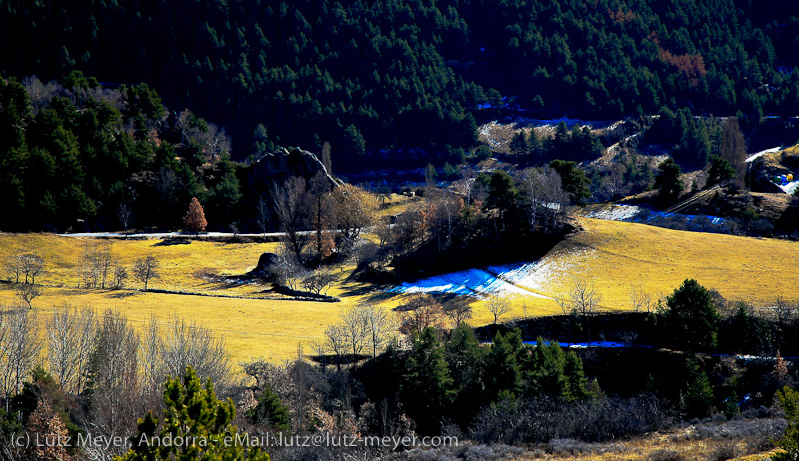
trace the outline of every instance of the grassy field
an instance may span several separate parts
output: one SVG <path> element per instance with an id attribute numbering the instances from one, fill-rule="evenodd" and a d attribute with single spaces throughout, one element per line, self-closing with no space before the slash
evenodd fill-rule
<path id="1" fill-rule="evenodd" d="M 83 290 L 76 288 L 79 278 L 76 269 L 86 239 L 53 236 L 44 234 L 21 235 L 0 235 L 0 261 L 22 246 L 34 248 L 47 259 L 47 273 L 39 279 L 46 287 L 43 296 L 34 300 L 34 307 L 46 315 L 67 303 L 73 306 L 90 306 L 102 310 L 109 308 L 120 310 L 137 325 L 143 325 L 153 314 L 161 323 L 173 316 L 185 317 L 225 337 L 235 363 L 256 357 L 278 362 L 296 356 L 298 345 L 302 345 L 306 353 L 312 353 L 312 343 L 322 338 L 326 326 L 338 320 L 341 310 L 361 302 L 375 303 L 390 309 L 406 302 L 407 295 L 386 293 L 384 288 L 346 280 L 353 267 L 336 268 L 339 281 L 328 293 L 342 298 L 340 304 L 286 300 L 272 294 L 262 294 L 263 286 L 231 283 L 224 277 L 243 274 L 255 267 L 260 253 L 277 250 L 277 243 L 228 244 L 220 242 L 196 241 L 186 244 L 166 244 L 160 240 L 108 240 L 113 252 L 127 265 L 143 255 L 153 254 L 161 261 L 163 278 L 152 281 L 150 287 L 209 295 L 242 297 L 231 299 L 209 296 L 145 293 L 134 290 Z M 715 289 L 729 299 L 743 299 L 766 305 L 778 294 L 791 298 L 795 279 L 789 271 L 799 246 L 796 242 L 683 232 L 637 224 L 579 218 L 584 230 L 559 243 L 542 261 L 549 268 L 536 292 L 554 298 L 568 291 L 572 273 L 589 277 L 603 296 L 601 307 L 608 310 L 627 310 L 631 308 L 629 293 L 631 285 L 641 284 L 654 298 L 670 293 L 686 278 L 693 277 L 706 287 Z M 518 295 L 511 298 L 513 310 L 501 320 L 560 313 L 560 308 L 553 299 Z M 473 305 L 475 314 L 470 323 L 477 326 L 489 323 L 494 319 L 479 299 Z M 0 301 L 11 302 L 16 297 L 11 285 L 1 285 Z M 129 287 L 139 288 L 138 282 L 129 281 Z"/>
<path id="2" fill-rule="evenodd" d="M 795 279 L 792 267 L 799 252 L 799 243 L 783 240 L 741 237 L 719 234 L 677 231 L 640 224 L 580 218 L 584 231 L 557 245 L 549 256 L 570 259 L 571 270 L 560 274 L 552 283 L 552 291 L 568 289 L 568 272 L 584 273 L 592 279 L 603 296 L 602 306 L 607 309 L 620 310 L 631 308 L 629 297 L 630 286 L 640 284 L 654 296 L 670 294 L 685 278 L 694 278 L 705 287 L 718 290 L 726 299 L 744 300 L 764 305 L 774 301 L 777 294 L 794 300 Z M 579 260 L 574 258 L 574 254 L 580 254 Z"/>

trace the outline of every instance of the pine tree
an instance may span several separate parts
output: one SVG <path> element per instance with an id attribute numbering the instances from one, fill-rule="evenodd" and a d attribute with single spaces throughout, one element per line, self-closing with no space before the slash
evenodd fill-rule
<path id="1" fill-rule="evenodd" d="M 500 332 L 496 335 L 486 358 L 485 369 L 486 392 L 491 402 L 496 402 L 500 395 L 516 396 L 522 389 L 523 381 L 521 368 L 517 357 L 522 347 L 520 332 L 517 330 L 504 336 Z"/>
<path id="2" fill-rule="evenodd" d="M 682 193 L 684 186 L 680 178 L 681 170 L 679 166 L 670 158 L 669 158 L 659 165 L 659 171 L 655 180 L 654 188 L 659 190 L 658 197 L 661 202 L 665 204 L 673 203 Z"/>
<path id="3" fill-rule="evenodd" d="M 694 352 L 707 350 L 715 347 L 717 343 L 717 334 L 720 318 L 709 291 L 693 279 L 687 279 L 673 294 L 667 297 L 667 303 L 668 309 L 665 315 L 670 334 L 675 347 L 679 347 Z"/>
<path id="4" fill-rule="evenodd" d="M 527 136 L 523 130 L 515 134 L 511 140 L 509 144 L 509 148 L 512 154 L 521 156 L 528 154 L 528 143 Z"/>
<path id="5" fill-rule="evenodd" d="M 419 432 L 425 434 L 437 432 L 445 415 L 450 409 L 455 393 L 453 386 L 454 382 L 450 375 L 444 356 L 444 352 L 434 328 L 428 327 L 421 333 L 414 335 L 413 348 L 409 355 L 406 364 L 405 382 L 401 385 L 401 393 L 407 405 L 408 414 L 416 421 Z"/>
<path id="6" fill-rule="evenodd" d="M 246 435 L 238 434 L 238 430 L 232 424 L 235 414 L 235 407 L 232 401 L 223 402 L 217 399 L 210 379 L 202 387 L 195 371 L 188 366 L 184 379 L 168 379 L 165 385 L 163 424 L 159 429 L 159 422 L 151 412 L 138 421 L 138 433 L 130 438 L 132 446 L 128 453 L 117 459 L 121 461 L 192 460 L 269 461 L 269 455 L 261 451 L 257 447 L 247 448 L 233 442 L 237 439 L 247 439 Z"/>
<path id="7" fill-rule="evenodd" d="M 188 212 L 184 219 L 184 224 L 187 229 L 194 231 L 196 236 L 200 232 L 205 230 L 207 226 L 207 222 L 205 218 L 204 211 L 202 206 L 197 198 L 193 197 L 190 204 Z"/>
<path id="8" fill-rule="evenodd" d="M 778 442 L 779 447 L 785 451 L 776 453 L 771 457 L 775 461 L 787 461 L 799 459 L 799 391 L 794 390 L 786 386 L 782 391 L 778 391 L 777 395 L 788 422 L 788 426 L 783 437 Z"/>
<path id="9" fill-rule="evenodd" d="M 285 433 L 290 432 L 290 416 L 288 408 L 282 402 L 277 394 L 272 390 L 270 386 L 265 385 L 256 407 L 247 412 L 247 417 L 255 423 L 259 423 L 267 425 L 272 428 Z"/>

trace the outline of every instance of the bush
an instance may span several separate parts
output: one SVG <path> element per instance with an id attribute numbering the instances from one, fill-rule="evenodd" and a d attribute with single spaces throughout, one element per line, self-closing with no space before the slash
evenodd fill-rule
<path id="1" fill-rule="evenodd" d="M 677 451 L 667 449 L 663 449 L 652 453 L 648 458 L 648 461 L 687 461 L 685 456 Z"/>
<path id="2" fill-rule="evenodd" d="M 584 401 L 573 404 L 568 404 L 545 399 L 534 399 L 519 401 L 504 400 L 497 404 L 483 409 L 476 417 L 470 432 L 471 437 L 484 443 L 504 443 L 508 444 L 531 443 L 547 443 L 554 439 L 575 439 L 591 442 L 600 442 L 644 433 L 664 427 L 672 421 L 661 401 L 652 395 L 641 395 L 625 399 L 618 398 Z"/>

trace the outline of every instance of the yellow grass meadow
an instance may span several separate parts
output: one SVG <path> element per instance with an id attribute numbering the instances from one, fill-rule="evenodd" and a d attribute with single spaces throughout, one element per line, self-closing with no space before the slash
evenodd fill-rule
<path id="1" fill-rule="evenodd" d="M 40 234 L 4 235 L 0 236 L 0 261 L 21 247 L 34 247 L 47 259 L 47 273 L 39 279 L 45 286 L 44 295 L 32 303 L 45 316 L 67 304 L 74 307 L 91 306 L 98 310 L 119 309 L 137 326 L 143 326 L 153 315 L 161 324 L 176 316 L 193 321 L 225 337 L 235 363 L 259 357 L 275 362 L 294 358 L 300 345 L 307 354 L 313 353 L 313 343 L 322 339 L 326 326 L 337 321 L 342 310 L 361 302 L 375 303 L 390 309 L 406 302 L 407 295 L 386 293 L 385 288 L 348 280 L 353 266 L 337 268 L 338 281 L 328 293 L 340 297 L 343 302 L 333 303 L 288 300 L 273 294 L 264 294 L 262 286 L 231 283 L 224 276 L 241 275 L 254 268 L 261 253 L 278 250 L 278 243 L 250 243 L 234 244 L 199 240 L 186 244 L 166 244 L 161 240 L 105 240 L 124 264 L 132 264 L 135 259 L 148 254 L 154 254 L 161 263 L 162 278 L 152 281 L 150 287 L 202 294 L 210 296 L 146 293 L 135 290 L 85 290 L 77 288 L 79 278 L 76 268 L 87 239 Z M 602 296 L 601 309 L 606 310 L 628 310 L 632 308 L 629 296 L 631 286 L 640 285 L 655 298 L 671 293 L 685 278 L 695 278 L 706 287 L 715 289 L 728 299 L 740 299 L 766 305 L 778 295 L 793 299 L 794 279 L 791 269 L 799 244 L 782 240 L 749 238 L 671 230 L 638 224 L 579 218 L 583 230 L 560 242 L 543 260 L 553 268 L 533 291 L 546 297 L 511 296 L 513 310 L 501 320 L 561 313 L 553 298 L 567 293 L 572 274 L 582 274 L 592 281 Z M 480 300 L 475 300 L 473 326 L 487 325 L 494 319 Z M 12 285 L 5 284 L 0 287 L 0 301 L 8 303 L 16 299 Z M 139 283 L 129 279 L 128 288 L 139 288 Z"/>

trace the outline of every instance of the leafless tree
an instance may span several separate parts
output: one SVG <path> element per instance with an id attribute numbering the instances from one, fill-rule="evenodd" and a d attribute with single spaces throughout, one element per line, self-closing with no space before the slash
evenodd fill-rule
<path id="1" fill-rule="evenodd" d="M 332 252 L 335 241 L 330 230 L 335 226 L 335 211 L 331 197 L 332 185 L 325 174 L 320 171 L 311 180 L 309 186 L 308 199 L 308 205 L 311 225 L 314 235 L 314 250 L 318 259 L 321 260 L 329 256 Z"/>
<path id="2" fill-rule="evenodd" d="M 427 204 L 425 212 L 427 219 L 430 237 L 436 241 L 439 254 L 440 254 L 450 247 L 453 241 L 453 232 L 460 213 L 462 200 L 456 195 L 448 191 L 430 190 L 425 196 Z"/>
<path id="3" fill-rule="evenodd" d="M 128 277 L 128 272 L 126 266 L 122 265 L 118 259 L 115 259 L 113 265 L 113 284 L 114 288 L 119 289 L 123 287 L 125 281 Z"/>
<path id="4" fill-rule="evenodd" d="M 256 222 L 259 229 L 261 230 L 265 238 L 267 230 L 270 228 L 269 227 L 271 212 L 268 201 L 265 196 L 261 196 L 258 200 L 256 207 Z"/>
<path id="5" fill-rule="evenodd" d="M 293 290 L 298 290 L 299 286 L 308 275 L 308 271 L 300 264 L 295 253 L 289 247 L 282 247 L 281 255 L 279 262 L 268 267 L 267 270 L 272 277 L 277 285 L 286 286 Z"/>
<path id="6" fill-rule="evenodd" d="M 493 323 L 497 324 L 500 318 L 504 315 L 510 312 L 511 308 L 510 300 L 506 297 L 495 294 L 490 294 L 485 300 L 485 305 L 494 318 Z"/>
<path id="7" fill-rule="evenodd" d="M 20 392 L 24 381 L 36 363 L 41 349 L 38 316 L 35 311 L 17 306 L 3 306 L 0 312 L 2 319 L 0 323 L 0 383 L 5 396 L 8 410 L 8 402 L 10 397 Z"/>
<path id="8" fill-rule="evenodd" d="M 412 295 L 407 303 L 401 307 L 399 332 L 409 335 L 423 332 L 426 328 L 431 327 L 439 331 L 443 330 L 444 324 L 442 318 L 444 314 L 442 305 L 437 297 L 427 294 L 417 293 Z"/>
<path id="9" fill-rule="evenodd" d="M 370 348 L 374 357 L 389 343 L 397 330 L 397 325 L 395 317 L 384 308 L 368 304 L 357 306 L 357 316 L 361 318 L 363 322 L 366 334 L 366 339 L 367 347 Z"/>
<path id="10" fill-rule="evenodd" d="M 324 291 L 326 295 L 328 289 L 332 286 L 336 279 L 336 276 L 330 271 L 326 269 L 317 269 L 302 279 L 302 285 L 305 290 L 318 294 Z"/>
<path id="11" fill-rule="evenodd" d="M 472 317 L 472 308 L 467 297 L 463 296 L 464 297 L 459 296 L 459 297 L 446 301 L 443 305 L 444 312 L 451 320 L 453 324 L 453 328 L 455 328 L 463 322 Z"/>
<path id="12" fill-rule="evenodd" d="M 139 337 L 126 318 L 119 312 L 108 309 L 102 316 L 94 344 L 90 368 L 94 390 L 91 395 L 92 421 L 97 433 L 107 435 L 129 433 L 135 428 L 135 419 L 143 412 L 138 376 L 138 361 Z"/>
<path id="13" fill-rule="evenodd" d="M 124 227 L 125 234 L 127 234 L 130 226 L 134 220 L 134 214 L 131 207 L 125 203 L 121 203 L 118 208 L 117 217 L 119 221 Z"/>
<path id="14" fill-rule="evenodd" d="M 18 297 L 24 302 L 28 305 L 29 309 L 32 309 L 32 300 L 42 295 L 42 290 L 39 286 L 31 284 L 18 284 L 16 287 L 16 292 Z"/>
<path id="15" fill-rule="evenodd" d="M 284 240 L 286 244 L 295 254 L 299 260 L 307 239 L 303 232 L 306 221 L 306 206 L 307 196 L 305 179 L 298 177 L 291 177 L 281 185 L 273 184 L 271 191 L 275 214 L 281 230 L 284 234 Z"/>
<path id="16" fill-rule="evenodd" d="M 111 246 L 108 242 L 100 242 L 86 241 L 83 246 L 83 253 L 80 262 L 77 267 L 83 283 L 84 288 L 105 288 L 108 280 L 112 274 L 112 266 L 114 261 L 114 257 L 112 253 Z"/>
<path id="17" fill-rule="evenodd" d="M 557 227 L 558 220 L 565 212 L 565 208 L 568 201 L 568 195 L 563 188 L 560 175 L 547 167 L 543 168 L 529 168 L 521 172 L 520 179 L 520 187 L 528 201 L 530 224 L 533 229 L 540 228 L 546 233 Z"/>
<path id="18" fill-rule="evenodd" d="M 25 283 L 35 284 L 35 277 L 43 273 L 45 265 L 45 261 L 43 257 L 39 255 L 37 249 L 32 249 L 20 255 L 22 272 L 25 276 Z"/>
<path id="19" fill-rule="evenodd" d="M 30 95 L 34 116 L 42 109 L 48 106 L 53 97 L 57 95 L 60 89 L 58 84 L 54 82 L 43 83 L 36 75 L 28 77 L 26 77 L 21 81 Z"/>
<path id="20" fill-rule="evenodd" d="M 133 273 L 137 280 L 138 280 L 144 284 L 144 291 L 147 291 L 149 281 L 160 277 L 159 271 L 160 269 L 160 264 L 154 255 L 146 255 L 148 256 L 136 260 L 133 267 Z"/>
<path id="21" fill-rule="evenodd" d="M 799 308 L 799 303 L 791 302 L 781 296 L 777 296 L 774 303 L 774 316 L 779 326 L 783 326 L 787 325 L 793 321 Z"/>
<path id="22" fill-rule="evenodd" d="M 182 142 L 186 143 L 193 141 L 201 146 L 206 162 L 213 163 L 217 161 L 224 156 L 230 153 L 231 149 L 231 140 L 226 134 L 224 128 L 221 129 L 214 124 L 206 122 L 196 118 L 192 118 L 190 111 L 186 110 L 179 115 L 176 125 L 180 131 L 182 136 Z"/>
<path id="23" fill-rule="evenodd" d="M 210 377 L 217 389 L 225 389 L 230 383 L 230 374 L 229 355 L 226 349 L 224 338 L 216 336 L 209 330 L 200 326 L 193 322 L 189 322 L 181 318 L 173 317 L 169 323 L 169 327 L 162 338 L 163 349 L 161 355 L 164 375 L 179 376 L 185 372 L 187 366 L 192 366 L 203 381 Z"/>
<path id="24" fill-rule="evenodd" d="M 166 375 L 162 363 L 161 356 L 164 350 L 164 346 L 160 329 L 156 316 L 152 315 L 143 332 L 143 341 L 141 349 L 142 377 L 142 381 L 144 388 L 144 392 L 154 396 L 158 395 Z"/>
<path id="25" fill-rule="evenodd" d="M 13 250 L 9 255 L 4 261 L 3 266 L 4 271 L 12 282 L 19 283 L 21 275 L 23 274 L 23 267 L 21 255 L 20 255 L 18 250 Z"/>
<path id="26" fill-rule="evenodd" d="M 567 295 L 565 298 L 561 297 L 556 300 L 563 310 L 565 314 L 575 313 L 580 315 L 587 316 L 594 314 L 602 300 L 601 294 L 597 292 L 592 282 L 586 276 L 580 275 L 571 275 L 571 286 Z"/>
<path id="27" fill-rule="evenodd" d="M 94 311 L 88 307 L 80 310 L 65 305 L 60 309 L 54 312 L 47 325 L 48 353 L 48 361 L 51 372 L 58 377 L 60 383 L 65 392 L 75 395 L 79 394 L 83 391 L 85 382 L 85 375 L 89 365 L 94 338 L 96 334 L 97 326 Z"/>
<path id="28" fill-rule="evenodd" d="M 360 355 L 367 346 L 369 334 L 365 320 L 359 305 L 345 310 L 341 313 L 341 332 L 343 333 L 345 342 L 347 344 L 348 352 L 355 356 Z"/>
<path id="29" fill-rule="evenodd" d="M 328 326 L 325 331 L 325 337 L 324 342 L 318 345 L 317 349 L 326 354 L 330 353 L 335 356 L 336 360 L 337 368 L 340 372 L 343 357 L 346 353 L 348 344 L 342 323 L 336 323 Z"/>
<path id="30" fill-rule="evenodd" d="M 629 295 L 635 312 L 651 312 L 653 306 L 653 302 L 651 294 L 645 291 L 643 284 L 636 285 L 631 285 Z"/>

